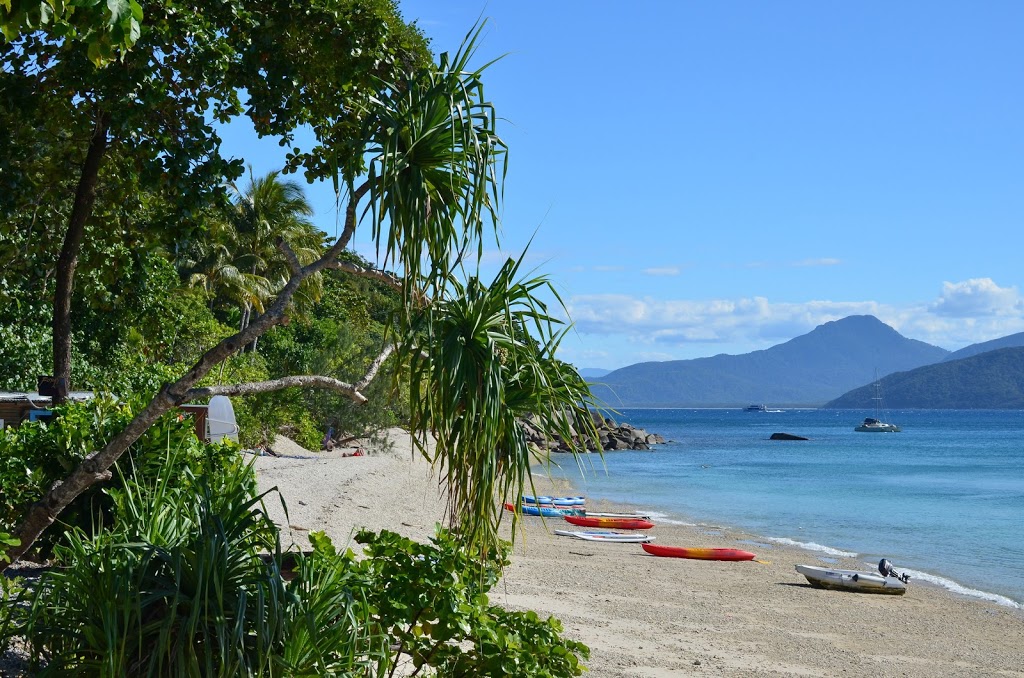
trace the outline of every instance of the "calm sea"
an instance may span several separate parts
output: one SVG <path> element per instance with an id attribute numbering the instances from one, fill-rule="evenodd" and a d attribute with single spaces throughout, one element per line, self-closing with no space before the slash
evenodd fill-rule
<path id="1" fill-rule="evenodd" d="M 604 467 L 596 456 L 584 477 L 568 457 L 560 458 L 563 474 L 588 496 L 635 504 L 664 515 L 664 520 L 738 527 L 757 535 L 767 551 L 772 543 L 796 543 L 812 550 L 808 560 L 854 554 L 872 567 L 884 556 L 919 580 L 927 580 L 964 594 L 1016 607 L 1024 605 L 1024 411 L 890 411 L 885 419 L 902 427 L 902 433 L 858 433 L 852 429 L 872 412 L 852 410 L 795 410 L 760 412 L 724 409 L 622 409 L 616 419 L 673 441 L 647 451 L 606 453 Z M 786 432 L 811 438 L 807 442 L 770 441 L 772 432 Z"/>

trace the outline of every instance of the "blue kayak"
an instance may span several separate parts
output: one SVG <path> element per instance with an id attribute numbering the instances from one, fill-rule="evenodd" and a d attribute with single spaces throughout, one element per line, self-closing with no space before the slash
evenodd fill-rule
<path id="1" fill-rule="evenodd" d="M 567 515 L 579 516 L 585 514 L 585 509 L 574 507 L 552 507 L 523 504 L 520 508 L 522 515 L 553 517 L 563 517 Z M 515 506 L 509 503 L 505 505 L 506 509 L 510 511 L 515 511 Z"/>
<path id="2" fill-rule="evenodd" d="M 530 495 L 522 495 L 522 503 L 525 505 L 530 504 L 545 505 L 549 505 L 557 507 L 574 506 L 581 506 L 585 504 L 585 497 L 581 496 L 569 497 L 556 497 L 544 496 L 534 497 Z"/>

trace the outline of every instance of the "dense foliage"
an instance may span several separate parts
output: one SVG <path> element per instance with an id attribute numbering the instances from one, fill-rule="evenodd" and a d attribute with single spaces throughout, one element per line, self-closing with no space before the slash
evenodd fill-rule
<path id="1" fill-rule="evenodd" d="M 189 436 L 170 430 L 161 473 L 149 474 L 137 470 L 116 488 L 107 490 L 113 506 L 108 529 L 91 534 L 77 528 L 68 532 L 56 552 L 61 568 L 48 571 L 0 610 L 0 650 L 15 635 L 26 638 L 37 675 L 170 676 L 379 676 L 398 663 L 411 666 L 407 676 L 429 669 L 447 676 L 575 676 L 583 672 L 579 660 L 589 655 L 586 646 L 562 638 L 559 621 L 529 612 L 511 612 L 490 604 L 486 594 L 507 562 L 507 544 L 481 561 L 470 557 L 456 538 L 442 529 L 425 545 L 389 532 L 359 534 L 366 557 L 338 550 L 322 532 L 311 535 L 312 553 L 281 552 L 278 528 L 269 520 L 262 502 L 274 497 L 256 494 L 253 469 L 237 457 L 195 473 L 186 462 L 183 441 Z"/>
<path id="2" fill-rule="evenodd" d="M 225 210 L 208 213 L 212 226 L 208 234 L 178 243 L 172 252 L 162 248 L 130 253 L 123 244 L 102 246 L 102 239 L 89 239 L 85 248 L 90 265 L 81 274 L 73 312 L 77 388 L 119 394 L 153 394 L 162 383 L 179 375 L 211 344 L 229 335 L 248 313 L 260 310 L 282 284 L 283 260 L 271 244 L 279 235 L 299 244 L 298 254 L 307 261 L 323 253 L 323 235 L 309 221 L 295 217 L 308 211 L 300 187 L 273 174 L 256 178 Z M 275 330 L 231 360 L 205 383 L 230 383 L 271 379 L 293 374 L 324 374 L 353 381 L 378 349 L 401 299 L 392 288 L 336 270 L 327 270 L 308 285 L 291 323 Z M 343 396 L 292 389 L 286 392 L 253 395 L 236 404 L 246 446 L 267 444 L 280 429 L 307 447 L 318 448 L 328 426 L 358 434 L 407 421 L 403 397 L 383 381 L 370 389 L 371 401 L 360 408 Z M 33 390 L 37 375 L 50 373 L 50 319 L 46 280 L 50 253 L 27 247 L 0 248 L 0 284 L 0 389 Z M 0 222 L 0 243 L 17 244 L 18 232 L 6 232 Z M 367 269 L 370 264 L 352 253 L 345 258 Z M 253 204 L 264 209 L 260 215 L 244 208 Z M 29 275 L 29 271 L 43 271 L 41 279 Z"/>
<path id="3" fill-rule="evenodd" d="M 587 648 L 561 638 L 559 623 L 491 606 L 486 596 L 509 552 L 498 536 L 502 497 L 523 491 L 532 458 L 515 418 L 532 411 L 547 435 L 568 433 L 572 415 L 592 402 L 584 381 L 553 356 L 564 329 L 536 294 L 552 289 L 545 278 L 518 279 L 519 262 L 509 260 L 491 284 L 466 271 L 481 259 L 485 238 L 496 234 L 506 155 L 478 68 L 470 68 L 479 28 L 455 55 L 429 63 L 425 40 L 389 0 L 182 3 L 176 0 L 134 3 L 35 4 L 0 2 L 0 258 L 0 355 L 4 385 L 29 389 L 51 363 L 59 397 L 68 385 L 116 394 L 84 406 L 58 406 L 56 422 L 5 433 L 0 482 L 5 490 L 0 545 L 16 559 L 34 545 L 53 546 L 58 565 L 2 611 L 3 637 L 23 635 L 43 673 L 121 675 L 380 675 L 400 657 L 410 658 L 413 673 L 436 671 L 444 675 L 578 675 Z M 176 415 L 179 404 L 217 394 L 235 396 L 245 444 L 263 443 L 284 429 L 312 448 L 328 427 L 353 433 L 407 419 L 430 459 L 444 471 L 451 529 L 424 546 L 390 534 L 363 535 L 368 558 L 338 552 L 320 535 L 310 556 L 280 553 L 279 535 L 254 493 L 253 474 L 226 448 L 207 448 Z M 282 143 L 282 170 L 238 186 L 245 162 L 222 155 L 216 125 L 242 119 Z M 301 187 L 280 175 L 334 180 L 343 227 L 332 243 L 314 228 Z M 358 226 L 367 226 L 384 260 L 379 269 L 345 252 Z M 297 129 L 309 129 L 316 142 L 303 149 L 295 144 Z M 296 579 L 284 577 L 285 562 L 298 562 Z M 64 531 L 36 541 L 58 519 Z M 296 386 L 329 389 L 313 396 Z"/>
<path id="4" fill-rule="evenodd" d="M 138 406 L 138 401 L 127 402 L 106 398 L 97 398 L 86 403 L 67 404 L 58 408 L 60 415 L 49 422 L 27 423 L 19 427 L 0 430 L 0 531 L 11 531 L 34 501 L 38 501 L 52 484 L 62 479 L 90 453 L 120 431 Z M 134 474 L 141 479 L 168 473 L 188 472 L 201 474 L 220 467 L 236 455 L 229 445 L 204 445 L 196 438 L 192 421 L 170 412 L 135 443 L 119 464 L 119 469 Z M 76 527 L 91 533 L 104 524 L 109 524 L 111 515 L 110 488 L 119 486 L 120 472 L 114 475 L 113 484 L 95 488 L 79 497 L 63 515 L 60 523 L 47 533 L 47 539 L 37 543 L 39 555 L 47 555 L 66 529 Z M 167 446 L 173 446 L 172 466 L 168 467 Z"/>

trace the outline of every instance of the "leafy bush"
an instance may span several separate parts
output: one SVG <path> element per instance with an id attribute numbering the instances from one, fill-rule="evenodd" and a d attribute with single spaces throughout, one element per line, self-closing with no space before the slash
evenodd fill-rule
<path id="1" fill-rule="evenodd" d="M 69 403 L 56 409 L 59 416 L 48 422 L 25 423 L 19 427 L 0 429 L 0 530 L 10 531 L 19 523 L 33 503 L 39 500 L 53 484 L 69 475 L 88 454 L 100 449 L 129 423 L 137 406 L 137 402 L 120 402 L 110 397 L 98 397 L 84 403 Z M 196 438 L 191 420 L 179 418 L 178 413 L 172 412 L 159 419 L 123 456 L 118 467 L 126 470 L 137 466 L 143 477 L 163 471 L 168 448 L 177 451 L 174 462 L 198 475 L 220 466 L 237 454 L 230 444 L 205 446 Z M 90 532 L 97 525 L 111 520 L 108 489 L 117 486 L 119 476 L 115 473 L 115 480 L 94 487 L 82 495 L 61 514 L 61 522 L 50 528 L 37 545 L 44 556 L 59 538 L 62 530 L 76 525 Z"/>
<path id="2" fill-rule="evenodd" d="M 358 568 L 324 568 L 317 553 L 300 564 L 300 577 L 290 584 L 282 577 L 279 533 L 261 506 L 263 495 L 254 496 L 255 480 L 251 467 L 236 462 L 220 472 L 197 477 L 189 471 L 148 480 L 132 479 L 113 494 L 116 520 L 111 530 L 90 536 L 81 530 L 71 530 L 56 551 L 68 567 L 47 572 L 0 615 L 0 626 L 6 636 L 25 636 L 38 675 L 170 676 L 361 675 L 373 656 L 383 658 L 384 640 L 367 637 L 368 609 L 358 592 L 368 587 Z M 170 454 L 167 468 L 179 466 Z"/>
<path id="3" fill-rule="evenodd" d="M 447 676 L 577 676 L 589 651 L 584 645 L 562 638 L 558 620 L 492 606 L 486 595 L 508 563 L 509 545 L 504 543 L 480 563 L 442 528 L 426 545 L 390 532 L 358 534 L 367 557 L 359 558 L 350 550 L 339 552 L 324 534 L 311 534 L 311 554 L 282 553 L 278 528 L 269 519 L 256 492 L 255 475 L 230 446 L 202 444 L 195 438 L 190 421 L 167 415 L 142 437 L 103 490 L 92 492 L 75 521 L 49 533 L 60 568 L 45 572 L 33 586 L 9 589 L 15 600 L 0 607 L 0 649 L 16 636 L 26 638 L 37 675 L 174 676 L 379 676 L 401 663 L 414 675 L 428 671 Z M 0 443 L 0 510 L 10 523 L 55 480 L 124 427 L 133 407 L 99 399 L 63 407 L 59 419 L 4 431 Z M 294 580 L 281 573 L 284 563 L 294 563 Z"/>
<path id="4" fill-rule="evenodd" d="M 579 676 L 589 652 L 585 645 L 561 638 L 561 625 L 553 617 L 543 620 L 532 612 L 512 612 L 490 604 L 486 594 L 507 562 L 508 544 L 487 563 L 477 564 L 449 533 L 440 529 L 428 545 L 388 532 L 359 534 L 368 558 L 358 559 L 351 550 L 339 552 L 324 534 L 312 533 L 313 552 L 307 555 L 280 552 L 279 534 L 260 504 L 265 495 L 255 496 L 252 468 L 235 462 L 224 471 L 197 478 L 188 471 L 172 480 L 169 475 L 142 483 L 131 479 L 113 494 L 116 520 L 111 530 L 90 536 L 81 530 L 70 531 L 57 551 L 68 567 L 44 573 L 35 586 L 18 590 L 14 601 L 0 610 L 0 648 L 16 635 L 27 639 L 32 665 L 38 676 L 91 675 L 116 676 L 381 676 L 403 664 L 410 676 L 430 671 L 444 676 Z M 294 580 L 283 575 L 282 564 L 294 562 Z"/>
<path id="5" fill-rule="evenodd" d="M 561 622 L 552 617 L 543 620 L 534 612 L 509 611 L 490 603 L 486 594 L 499 579 L 501 569 L 509 564 L 510 545 L 503 541 L 500 551 L 491 551 L 483 563 L 478 561 L 448 532 L 439 528 L 429 544 L 422 544 L 388 531 L 359 533 L 355 540 L 365 544 L 370 578 L 377 585 L 368 593 L 377 623 L 399 646 L 397 661 L 405 655 L 414 669 L 409 675 L 416 675 L 426 666 L 445 676 L 523 676 L 556 677 L 581 675 L 584 669 L 579 660 L 589 658 L 589 648 L 581 643 L 563 638 Z"/>

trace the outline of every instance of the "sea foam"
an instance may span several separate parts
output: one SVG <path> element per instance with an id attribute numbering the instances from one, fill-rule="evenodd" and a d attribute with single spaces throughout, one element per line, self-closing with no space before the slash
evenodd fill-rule
<path id="1" fill-rule="evenodd" d="M 801 542 L 789 538 L 779 537 L 765 537 L 764 540 L 785 545 L 798 547 L 807 550 L 819 552 L 838 557 L 854 557 L 858 555 L 857 553 L 844 551 L 812 542 Z"/>
<path id="2" fill-rule="evenodd" d="M 1024 605 L 1009 598 L 1001 595 L 966 587 L 952 580 L 939 576 L 916 570 L 901 568 L 896 568 L 901 572 L 908 574 L 912 580 L 924 581 L 942 587 L 954 593 L 995 603 L 1004 606 L 1016 609 L 1024 609 Z"/>

